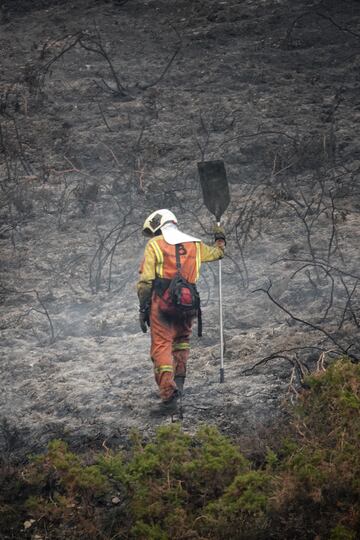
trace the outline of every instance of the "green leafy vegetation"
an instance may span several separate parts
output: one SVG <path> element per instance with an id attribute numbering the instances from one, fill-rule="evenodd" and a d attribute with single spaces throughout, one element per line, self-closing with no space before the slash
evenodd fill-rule
<path id="1" fill-rule="evenodd" d="M 360 536 L 360 367 L 343 358 L 335 362 L 325 371 L 311 376 L 293 412 L 291 424 L 284 427 L 284 441 L 275 445 L 271 443 L 261 465 L 256 465 L 243 455 L 235 443 L 218 432 L 215 427 L 204 426 L 193 437 L 183 432 L 180 425 L 175 424 L 160 428 L 151 442 L 143 443 L 139 436 L 134 436 L 130 452 L 107 451 L 102 453 L 77 455 L 63 441 L 53 440 L 44 454 L 31 458 L 28 464 L 16 467 L 3 466 L 1 479 L 3 487 L 0 496 L 0 521 L 1 539 L 14 538 L 87 539 L 179 540 L 184 539 L 309 539 L 354 540 Z"/>

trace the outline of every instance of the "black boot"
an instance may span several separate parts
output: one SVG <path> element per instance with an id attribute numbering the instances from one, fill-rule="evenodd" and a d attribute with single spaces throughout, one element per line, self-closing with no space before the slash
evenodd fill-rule
<path id="1" fill-rule="evenodd" d="M 185 380 L 185 376 L 183 375 L 175 375 L 174 380 L 175 383 L 180 394 L 181 396 L 183 393 L 184 386 Z"/>
<path id="2" fill-rule="evenodd" d="M 167 414 L 174 415 L 177 411 L 177 404 L 179 395 L 179 391 L 175 389 L 173 394 L 168 400 L 164 401 L 161 402 L 160 409 L 162 413 Z"/>

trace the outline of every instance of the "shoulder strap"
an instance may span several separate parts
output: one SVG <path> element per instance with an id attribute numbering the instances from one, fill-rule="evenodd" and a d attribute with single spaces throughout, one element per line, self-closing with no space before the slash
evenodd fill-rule
<path id="1" fill-rule="evenodd" d="M 175 245 L 176 263 L 176 267 L 179 273 L 181 272 L 181 268 L 180 251 L 180 245 L 178 244 Z"/>

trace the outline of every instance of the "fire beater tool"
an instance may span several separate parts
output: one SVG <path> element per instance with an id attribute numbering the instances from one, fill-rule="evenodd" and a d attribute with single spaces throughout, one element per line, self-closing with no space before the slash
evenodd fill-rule
<path id="1" fill-rule="evenodd" d="M 224 162 L 221 160 L 216 160 L 212 161 L 204 161 L 198 163 L 198 169 L 205 207 L 216 217 L 217 226 L 221 224 L 221 218 L 230 203 L 230 196 L 229 189 Z M 219 259 L 219 306 L 220 328 L 220 383 L 224 383 L 224 345 L 223 322 L 222 276 L 222 261 Z"/>

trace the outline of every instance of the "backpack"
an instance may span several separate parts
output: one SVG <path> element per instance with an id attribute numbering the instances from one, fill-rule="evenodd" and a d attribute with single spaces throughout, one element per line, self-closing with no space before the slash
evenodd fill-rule
<path id="1" fill-rule="evenodd" d="M 181 312 L 194 312 L 200 307 L 200 298 L 197 290 L 194 284 L 189 283 L 181 274 L 177 274 L 171 280 L 168 287 L 165 291 L 162 297 L 169 307 L 172 307 Z"/>
<path id="2" fill-rule="evenodd" d="M 198 335 L 202 336 L 202 331 L 200 301 L 200 297 L 195 285 L 187 281 L 181 274 L 180 250 L 181 244 L 175 244 L 176 256 L 176 262 L 177 274 L 171 279 L 157 278 L 155 281 L 155 290 L 160 299 L 160 310 L 169 315 L 188 314 L 198 315 Z"/>

